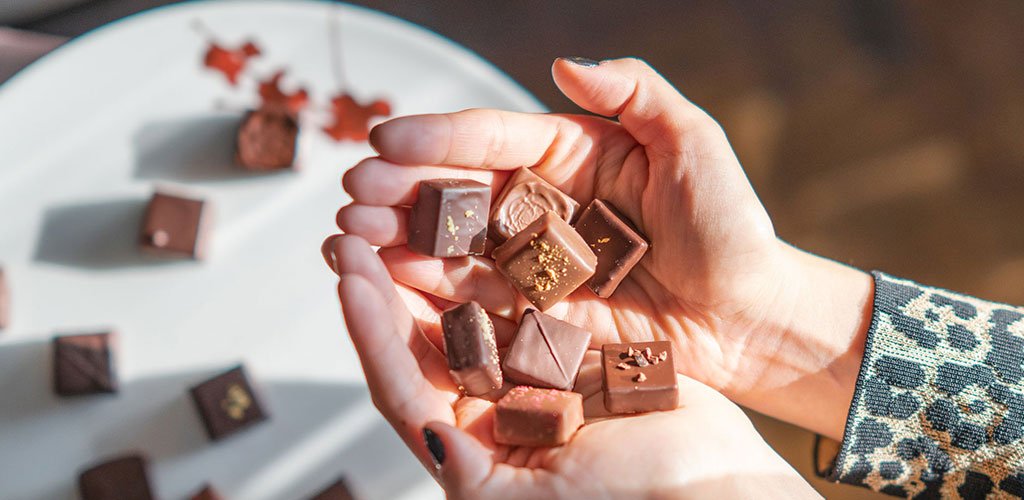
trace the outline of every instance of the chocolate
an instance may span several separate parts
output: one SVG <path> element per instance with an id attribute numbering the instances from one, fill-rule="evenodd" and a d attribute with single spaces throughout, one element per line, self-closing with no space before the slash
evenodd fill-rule
<path id="1" fill-rule="evenodd" d="M 295 162 L 299 127 L 297 121 L 286 113 L 267 109 L 248 111 L 242 121 L 237 134 L 235 159 L 237 164 L 249 170 L 258 171 L 266 171 L 292 168 Z"/>
<path id="2" fill-rule="evenodd" d="M 526 168 L 518 169 L 507 182 L 496 200 L 490 215 L 490 236 L 498 243 L 504 242 L 527 227 L 543 214 L 550 211 L 566 222 L 571 222 L 580 206 L 575 200 Z"/>
<path id="3" fill-rule="evenodd" d="M 474 181 L 459 179 L 439 179 L 420 182 L 417 201 L 412 206 L 408 228 L 408 248 L 414 252 L 433 257 L 454 257 L 483 254 L 485 245 L 487 226 L 487 216 L 490 205 L 490 186 Z"/>
<path id="4" fill-rule="evenodd" d="M 547 212 L 523 230 L 493 251 L 496 266 L 523 295 L 537 308 L 544 311 L 574 291 L 594 274 L 597 262 L 595 254 L 569 224 L 551 212 Z"/>
<path id="5" fill-rule="evenodd" d="M 210 484 L 206 484 L 197 492 L 191 496 L 191 500 L 223 500 L 223 498 Z"/>
<path id="6" fill-rule="evenodd" d="M 347 484 L 345 478 L 341 478 L 314 496 L 311 500 L 354 500 L 355 496 L 351 491 Z"/>
<path id="7" fill-rule="evenodd" d="M 604 403 L 607 410 L 613 414 L 632 413 L 676 409 L 678 405 L 678 388 L 670 341 L 655 341 L 617 344 L 603 344 L 602 349 L 602 368 Z"/>
<path id="8" fill-rule="evenodd" d="M 573 387 L 586 350 L 590 343 L 591 335 L 588 331 L 538 311 L 528 309 L 522 317 L 515 336 L 506 353 L 503 363 L 503 370 L 507 379 L 514 383 L 538 387 L 568 390 Z"/>
<path id="9" fill-rule="evenodd" d="M 597 265 L 595 273 L 586 285 L 600 297 L 605 298 L 610 297 L 632 268 L 638 263 L 649 248 L 646 238 L 635 228 L 631 222 L 609 203 L 602 200 L 595 199 L 582 213 L 574 227 L 597 256 Z"/>
<path id="10" fill-rule="evenodd" d="M 125 499 L 142 500 L 151 500 L 153 495 L 148 476 L 148 466 L 147 461 L 144 457 L 137 455 L 130 455 L 108 461 L 97 465 L 82 472 L 79 477 L 79 489 L 82 500 L 121 500 Z"/>
<path id="11" fill-rule="evenodd" d="M 10 301 L 10 292 L 3 268 L 0 268 L 0 331 L 10 325 L 10 312 L 11 308 Z"/>
<path id="12" fill-rule="evenodd" d="M 477 302 L 468 302 L 454 307 L 444 312 L 441 318 L 444 346 L 450 371 L 453 378 L 463 389 L 468 396 L 480 396 L 500 387 L 503 381 L 495 339 L 494 327 L 485 310 Z"/>
<path id="13" fill-rule="evenodd" d="M 494 438 L 497 443 L 506 445 L 540 447 L 556 446 L 566 443 L 584 423 L 582 394 L 572 392 L 519 386 L 510 390 L 495 406 Z"/>
<path id="14" fill-rule="evenodd" d="M 197 259 L 201 257 L 204 249 L 203 240 L 206 218 L 204 214 L 208 211 L 203 200 L 188 198 L 161 192 L 155 192 L 147 207 L 142 227 L 140 244 L 142 249 L 157 255 Z"/>
<path id="15" fill-rule="evenodd" d="M 118 392 L 118 381 L 115 373 L 110 332 L 80 335 L 58 336 L 53 339 L 54 390 L 59 396 L 72 396 Z"/>
<path id="16" fill-rule="evenodd" d="M 242 366 L 237 366 L 194 387 L 190 391 L 192 397 L 201 417 L 210 440 L 219 440 L 266 420 L 267 416 L 251 386 Z"/>

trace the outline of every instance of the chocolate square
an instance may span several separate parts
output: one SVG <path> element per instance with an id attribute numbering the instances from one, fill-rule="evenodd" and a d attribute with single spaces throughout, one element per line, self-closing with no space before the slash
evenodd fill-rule
<path id="1" fill-rule="evenodd" d="M 285 113 L 261 109 L 249 111 L 242 120 L 237 134 L 235 159 L 237 164 L 249 170 L 258 171 L 266 171 L 292 168 L 295 163 L 299 126 L 295 119 Z"/>
<path id="2" fill-rule="evenodd" d="M 140 243 L 142 249 L 157 255 L 198 259 L 202 256 L 206 206 L 203 200 L 189 198 L 156 191 L 148 204 L 144 218 Z"/>
<path id="3" fill-rule="evenodd" d="M 506 183 L 496 200 L 490 214 L 490 237 L 498 243 L 504 242 L 527 227 L 543 214 L 550 211 L 566 222 L 571 222 L 580 205 L 572 198 L 534 173 L 528 168 L 523 167 L 518 169 Z"/>
<path id="4" fill-rule="evenodd" d="M 487 216 L 490 205 L 490 186 L 474 181 L 461 179 L 439 179 L 420 182 L 418 197 L 411 210 L 408 228 L 408 246 L 410 250 L 424 255 L 436 257 L 455 257 L 480 254 L 484 253 L 487 227 Z"/>
<path id="5" fill-rule="evenodd" d="M 267 419 L 259 399 L 252 389 L 243 367 L 241 365 L 210 379 L 194 387 L 190 391 L 203 422 L 210 440 L 220 440 Z"/>
<path id="6" fill-rule="evenodd" d="M 602 200 L 595 199 L 582 213 L 574 227 L 598 257 L 595 275 L 587 282 L 587 286 L 600 297 L 605 298 L 610 297 L 632 268 L 639 262 L 648 249 L 649 245 L 646 239 L 633 225 L 630 221 L 609 203 Z"/>
<path id="7" fill-rule="evenodd" d="M 61 396 L 73 396 L 117 392 L 118 383 L 115 371 L 110 332 L 78 335 L 56 336 L 53 341 L 54 391 Z"/>
<path id="8" fill-rule="evenodd" d="M 574 386 L 585 352 L 590 343 L 591 335 L 588 331 L 535 310 L 527 310 L 522 317 L 515 336 L 506 353 L 503 363 L 503 372 L 508 380 L 514 383 L 538 387 L 568 390 Z"/>
<path id="9" fill-rule="evenodd" d="M 522 231 L 494 250 L 492 255 L 498 268 L 520 292 L 537 308 L 544 311 L 574 291 L 594 274 L 598 258 L 582 238 L 569 224 L 551 212 L 547 212 Z"/>
<path id="10" fill-rule="evenodd" d="M 607 410 L 614 414 L 633 413 L 662 410 L 672 410 L 678 408 L 678 388 L 672 353 L 671 343 L 667 341 L 655 341 L 615 344 L 603 344 L 602 349 L 602 370 L 604 397 L 604 403 Z"/>
<path id="11" fill-rule="evenodd" d="M 11 308 L 10 301 L 10 291 L 3 268 L 0 268 L 0 331 L 10 325 L 10 312 Z"/>
<path id="12" fill-rule="evenodd" d="M 477 302 L 469 302 L 444 311 L 441 317 L 444 347 L 452 377 L 463 389 L 468 396 L 480 396 L 500 387 L 503 381 L 495 339 L 494 327 L 485 310 Z"/>
<path id="13" fill-rule="evenodd" d="M 355 496 L 351 491 L 345 479 L 340 477 L 337 481 L 320 492 L 310 500 L 354 500 Z"/>
<path id="14" fill-rule="evenodd" d="M 223 497 L 211 486 L 213 485 L 206 484 L 197 492 L 191 496 L 191 500 L 223 500 Z"/>
<path id="15" fill-rule="evenodd" d="M 494 438 L 497 443 L 506 445 L 540 447 L 556 446 L 566 443 L 584 423 L 582 394 L 572 392 L 519 386 L 510 390 L 495 406 Z"/>
<path id="16" fill-rule="evenodd" d="M 79 489 L 82 500 L 151 500 L 153 496 L 148 476 L 148 464 L 144 457 L 137 455 L 130 455 L 108 461 L 97 465 L 82 472 L 79 477 Z"/>

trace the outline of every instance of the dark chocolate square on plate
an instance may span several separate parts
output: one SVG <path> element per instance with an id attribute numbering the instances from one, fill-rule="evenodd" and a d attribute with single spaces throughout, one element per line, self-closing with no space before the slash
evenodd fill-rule
<path id="1" fill-rule="evenodd" d="M 194 387 L 190 391 L 210 439 L 217 441 L 267 419 L 267 416 L 257 396 L 253 390 L 242 366 L 237 366 Z"/>
<path id="2" fill-rule="evenodd" d="M 299 125 L 293 117 L 285 113 L 269 110 L 261 109 L 248 112 L 243 119 L 239 128 L 236 145 L 236 163 L 249 170 L 258 171 L 267 171 L 293 168 L 295 162 Z"/>
<path id="3" fill-rule="evenodd" d="M 349 487 L 345 478 L 340 478 L 334 483 L 318 493 L 312 500 L 354 500 L 355 498 Z"/>
<path id="4" fill-rule="evenodd" d="M 114 368 L 114 359 L 110 332 L 78 335 L 58 336 L 53 339 L 54 390 L 60 396 L 72 396 L 103 393 L 116 393 L 118 387 L 116 374 Z"/>
<path id="5" fill-rule="evenodd" d="M 150 200 L 145 212 L 140 243 L 142 249 L 154 254 L 164 256 L 197 259 L 202 257 L 204 246 L 203 242 L 205 233 L 204 228 L 207 217 L 208 208 L 203 200 L 190 198 L 157 191 Z"/>
<path id="6" fill-rule="evenodd" d="M 82 500 L 149 500 L 153 498 L 148 476 L 146 459 L 138 455 L 129 455 L 101 463 L 82 472 L 79 477 L 79 489 Z"/>
<path id="7" fill-rule="evenodd" d="M 213 486 L 209 484 L 205 484 L 203 487 L 191 496 L 191 500 L 223 500 L 223 497 L 219 493 Z"/>

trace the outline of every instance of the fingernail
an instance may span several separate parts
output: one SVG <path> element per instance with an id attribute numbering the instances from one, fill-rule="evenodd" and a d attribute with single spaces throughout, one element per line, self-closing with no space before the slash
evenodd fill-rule
<path id="1" fill-rule="evenodd" d="M 425 442 L 436 470 L 440 470 L 441 467 L 445 460 L 445 449 L 443 443 L 435 432 L 425 427 L 423 431 Z"/>
<path id="2" fill-rule="evenodd" d="M 576 56 L 572 56 L 570 57 L 563 57 L 563 59 L 578 66 L 585 67 L 589 68 L 598 66 L 600 62 L 596 60 L 588 58 Z"/>

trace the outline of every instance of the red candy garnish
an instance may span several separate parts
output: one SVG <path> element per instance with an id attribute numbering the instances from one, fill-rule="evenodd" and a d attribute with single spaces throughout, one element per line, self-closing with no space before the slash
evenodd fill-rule
<path id="1" fill-rule="evenodd" d="M 204 65 L 212 69 L 222 72 L 232 85 L 237 84 L 239 74 L 243 71 L 249 59 L 260 54 L 260 50 L 254 43 L 250 42 L 245 43 L 242 47 L 235 49 L 225 49 L 212 41 L 204 57 Z"/>
<path id="2" fill-rule="evenodd" d="M 284 76 L 284 71 L 278 71 L 269 79 L 259 84 L 259 94 L 263 101 L 263 109 L 275 111 L 281 111 L 293 116 L 297 115 L 307 104 L 309 100 L 308 92 L 303 88 L 300 88 L 291 94 L 287 94 L 281 91 L 279 84 L 280 79 Z"/>
<path id="3" fill-rule="evenodd" d="M 363 141 L 369 138 L 370 120 L 376 116 L 386 117 L 391 114 L 390 104 L 384 100 L 377 100 L 365 106 L 360 104 L 350 95 L 343 93 L 335 96 L 331 101 L 331 110 L 335 122 L 329 126 L 324 127 L 323 131 L 336 141 L 348 140 Z"/>

